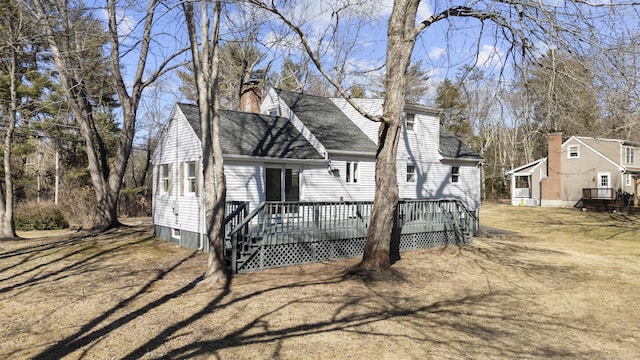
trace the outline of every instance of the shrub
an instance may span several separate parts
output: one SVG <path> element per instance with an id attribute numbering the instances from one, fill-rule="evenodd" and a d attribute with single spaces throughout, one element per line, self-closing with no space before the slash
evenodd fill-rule
<path id="1" fill-rule="evenodd" d="M 14 219 L 16 230 L 24 231 L 39 230 L 54 230 L 68 228 L 69 224 L 56 204 L 48 203 L 41 203 L 29 202 L 18 204 L 14 213 Z"/>
<path id="2" fill-rule="evenodd" d="M 96 206 L 97 206 L 95 194 L 91 186 L 77 187 L 63 186 L 61 191 L 60 206 L 66 219 L 71 220 L 71 226 L 75 228 L 92 228 L 94 217 L 96 213 Z"/>

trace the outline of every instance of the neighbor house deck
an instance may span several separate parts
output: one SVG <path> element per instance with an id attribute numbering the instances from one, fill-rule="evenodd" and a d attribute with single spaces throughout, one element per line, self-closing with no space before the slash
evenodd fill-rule
<path id="1" fill-rule="evenodd" d="M 585 188 L 583 191 L 583 195 L 579 207 L 585 210 L 603 212 L 617 212 L 637 215 L 640 214 L 640 207 L 634 206 L 633 194 L 622 193 L 610 188 Z"/>

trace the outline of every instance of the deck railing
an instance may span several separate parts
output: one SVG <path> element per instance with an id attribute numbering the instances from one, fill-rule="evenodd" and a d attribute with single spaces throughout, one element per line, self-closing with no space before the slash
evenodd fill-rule
<path id="1" fill-rule="evenodd" d="M 226 242 L 233 272 L 255 271 L 266 268 L 352 257 L 362 255 L 370 219 L 373 202 L 263 202 L 250 213 L 245 215 L 228 234 Z M 459 200 L 421 200 L 419 201 L 403 201 L 398 204 L 395 215 L 392 236 L 392 244 L 398 251 L 430 247 L 441 245 L 470 243 L 478 224 L 475 214 L 467 210 Z"/>
<path id="2" fill-rule="evenodd" d="M 615 199 L 615 193 L 614 189 L 610 188 L 582 188 L 582 195 L 583 199 Z"/>

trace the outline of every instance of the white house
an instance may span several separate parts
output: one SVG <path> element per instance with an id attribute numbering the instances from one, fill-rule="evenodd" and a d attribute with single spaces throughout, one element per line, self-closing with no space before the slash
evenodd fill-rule
<path id="1" fill-rule="evenodd" d="M 228 201 L 249 201 L 253 207 L 264 201 L 299 201 L 312 202 L 373 201 L 375 188 L 374 173 L 378 124 L 365 119 L 342 98 L 329 98 L 271 89 L 257 101 L 255 90 L 243 93 L 242 105 L 250 111 L 222 111 L 220 115 Z M 401 199 L 457 199 L 476 215 L 480 206 L 480 175 L 481 157 L 439 125 L 437 109 L 423 106 L 406 105 L 403 136 L 400 140 L 397 164 L 400 195 Z M 154 180 L 153 217 L 156 236 L 193 248 L 203 248 L 204 216 L 200 162 L 202 158 L 198 109 L 195 105 L 176 104 L 152 159 Z M 368 111 L 379 114 L 382 110 L 382 99 L 359 99 L 359 104 Z"/>

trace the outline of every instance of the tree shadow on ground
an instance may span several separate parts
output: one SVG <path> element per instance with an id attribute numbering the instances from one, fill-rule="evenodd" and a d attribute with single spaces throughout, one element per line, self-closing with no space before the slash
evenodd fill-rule
<path id="1" fill-rule="evenodd" d="M 523 316 L 521 307 L 506 309 L 501 306 L 518 296 L 525 298 L 534 294 L 499 291 L 491 288 L 472 294 L 459 294 L 434 301 L 423 301 L 404 292 L 379 291 L 371 279 L 356 277 L 347 272 L 335 276 L 326 276 L 308 280 L 291 277 L 278 283 L 260 282 L 255 289 L 231 296 L 235 279 L 229 276 L 203 307 L 182 319 L 168 324 L 122 358 L 131 359 L 154 356 L 158 358 L 179 359 L 201 356 L 221 357 L 221 351 L 250 345 L 270 343 L 276 344 L 272 354 L 265 354 L 264 358 L 280 358 L 285 341 L 308 336 L 336 333 L 347 335 L 356 334 L 393 342 L 394 340 L 436 345 L 457 354 L 464 354 L 469 347 L 476 348 L 475 356 L 499 354 L 506 358 L 539 357 L 564 357 L 601 358 L 588 349 L 580 350 L 527 342 L 525 350 L 514 344 L 542 329 L 551 336 L 557 327 L 572 328 L 580 332 L 598 334 L 599 330 L 567 322 L 562 317 L 540 314 L 533 317 Z M 73 333 L 50 345 L 32 358 L 39 359 L 64 358 L 80 350 L 86 357 L 92 344 L 112 334 L 137 319 L 159 309 L 173 299 L 189 296 L 198 288 L 199 277 L 171 291 L 163 291 L 150 297 L 148 291 L 196 256 L 197 252 L 188 252 L 160 269 L 134 292 L 78 327 Z M 120 255 L 119 251 L 129 246 L 138 246 L 148 240 L 149 232 L 140 231 L 136 240 L 120 243 L 116 232 L 101 239 L 111 245 L 94 253 L 71 250 L 76 260 L 63 256 L 63 252 L 54 246 L 35 245 L 39 249 L 52 251 L 53 259 L 45 261 L 47 265 L 33 264 L 19 276 L 25 276 L 38 271 L 37 275 L 8 286 L 6 292 L 82 274 L 87 264 Z M 311 294 L 297 296 L 287 301 L 271 302 L 268 308 L 260 310 L 251 319 L 235 324 L 233 329 L 220 335 L 208 334 L 186 344 L 171 345 L 171 341 L 184 329 L 198 325 L 198 321 L 221 310 L 232 308 L 241 308 L 254 301 L 264 301 L 282 291 L 302 293 L 309 288 Z M 486 265 L 489 260 L 501 266 L 537 276 L 548 271 L 562 271 L 566 269 L 547 269 L 510 257 L 479 249 L 460 249 L 488 273 L 492 270 Z M 283 312 L 297 312 L 299 307 L 319 303 L 334 307 L 331 316 L 323 318 L 311 316 L 308 320 L 283 326 L 272 325 L 273 317 Z M 363 284 L 369 291 L 331 295 L 313 292 L 314 287 L 320 285 L 339 287 L 353 286 L 353 282 Z M 393 322 L 410 331 L 400 333 L 385 331 L 385 327 L 373 326 L 383 322 Z M 34 259 L 39 251 L 25 249 L 19 253 Z M 58 246 L 75 244 L 70 238 L 69 242 L 59 241 Z M 442 332 L 451 332 L 449 338 L 441 338 Z M 398 273 L 404 283 L 406 274 Z M 45 271 L 58 263 L 58 268 Z M 96 270 L 105 269 L 97 265 Z M 513 251 L 526 251 L 522 248 Z"/>
<path id="2" fill-rule="evenodd" d="M 295 282 L 280 286 L 268 287 L 222 303 L 224 298 L 231 290 L 231 281 L 225 283 L 224 291 L 198 312 L 186 319 L 169 327 L 127 355 L 124 359 L 136 359 L 162 348 L 183 329 L 190 326 L 203 317 L 217 311 L 251 301 L 270 292 L 285 289 L 296 291 L 308 286 L 327 284 L 339 286 L 346 281 L 362 281 L 370 291 L 365 294 L 310 299 L 305 297 L 278 304 L 256 316 L 225 335 L 206 340 L 195 341 L 185 345 L 171 348 L 162 353 L 158 358 L 177 359 L 205 356 L 222 357 L 221 351 L 241 347 L 268 343 L 277 344 L 271 354 L 263 354 L 264 358 L 279 358 L 287 340 L 316 335 L 338 333 L 377 337 L 385 341 L 406 340 L 420 344 L 429 343 L 448 348 L 463 355 L 473 339 L 486 348 L 476 353 L 499 353 L 508 358 L 525 357 L 553 357 L 594 355 L 590 352 L 538 344 L 528 344 L 531 348 L 525 351 L 513 346 L 514 339 L 520 339 L 522 329 L 531 329 L 532 324 L 543 329 L 550 329 L 561 326 L 584 332 L 599 332 L 586 326 L 567 324 L 562 318 L 551 316 L 539 316 L 535 319 L 520 316 L 520 308 L 506 311 L 498 305 L 506 298 L 512 298 L 514 294 L 490 291 L 478 294 L 471 294 L 426 304 L 418 302 L 412 297 L 376 291 L 376 282 L 402 282 L 407 281 L 402 273 L 395 271 L 392 278 L 369 277 L 362 274 L 346 271 L 343 276 L 318 282 Z M 295 325 L 280 327 L 272 325 L 273 318 L 290 309 L 294 313 L 298 307 L 308 305 L 309 301 L 324 303 L 335 307 L 332 317 L 324 319 L 314 319 Z M 398 333 L 373 330 L 374 325 L 384 322 L 402 323 L 402 327 L 412 329 L 407 333 Z M 438 337 L 434 329 L 453 332 L 455 336 L 445 341 Z M 481 314 L 475 313 L 478 308 L 483 308 Z"/>
<path id="3" fill-rule="evenodd" d="M 35 243 L 31 240 L 18 240 L 26 246 L 0 254 L 0 259 L 7 260 L 11 258 L 19 258 L 20 260 L 4 267 L 0 268 L 0 274 L 4 273 L 19 267 L 24 268 L 10 275 L 0 278 L 0 283 L 5 283 L 11 280 L 22 277 L 26 279 L 0 288 L 0 294 L 14 290 L 37 285 L 49 281 L 58 281 L 67 277 L 81 275 L 87 272 L 86 265 L 97 261 L 118 251 L 135 245 L 144 243 L 152 239 L 146 230 L 140 229 L 129 229 L 126 235 L 136 237 L 136 241 L 123 243 L 116 238 L 112 239 L 103 239 L 99 251 L 92 251 L 100 237 L 109 236 L 110 232 L 104 233 L 88 232 L 78 233 L 66 239 L 62 239 L 44 243 Z M 79 257 L 78 261 L 68 261 L 75 257 Z M 69 246 L 73 246 L 73 250 L 69 251 Z M 60 266 L 55 270 L 50 270 L 56 266 Z M 83 256 L 89 252 L 89 256 Z"/>
<path id="4" fill-rule="evenodd" d="M 487 353 L 499 353 L 507 358 L 540 357 L 584 356 L 588 354 L 560 348 L 555 348 L 541 344 L 526 352 L 513 348 L 511 342 L 514 336 L 520 336 L 514 328 L 526 328 L 532 325 L 531 321 L 499 312 L 470 319 L 469 310 L 478 306 L 488 306 L 498 298 L 508 294 L 490 294 L 472 295 L 422 306 L 398 305 L 412 299 L 400 298 L 386 298 L 383 306 L 372 307 L 364 311 L 353 311 L 352 307 L 361 304 L 363 298 L 341 299 L 344 305 L 338 307 L 331 319 L 311 321 L 302 324 L 281 328 L 271 328 L 268 317 L 286 308 L 296 305 L 300 301 L 292 301 L 275 308 L 256 317 L 234 331 L 215 339 L 196 341 L 183 346 L 170 349 L 157 357 L 165 359 L 181 359 L 205 356 L 223 358 L 220 351 L 252 345 L 271 343 L 276 344 L 272 353 L 260 355 L 266 358 L 281 359 L 285 341 L 302 337 L 334 333 L 355 334 L 377 338 L 386 342 L 405 340 L 419 344 L 431 344 L 446 348 L 453 352 L 464 354 L 470 343 L 469 339 L 473 338 L 487 348 L 477 350 L 476 354 Z M 125 357 L 125 359 L 136 359 L 165 345 L 176 332 L 202 316 L 217 309 L 216 303 L 221 299 L 215 299 L 199 313 L 181 323 L 173 325 Z M 412 329 L 409 333 L 397 333 L 372 330 L 372 326 L 383 322 L 402 323 L 403 327 Z M 562 323 L 562 319 L 547 318 L 538 324 L 543 327 L 553 327 Z M 444 341 L 435 335 L 435 330 L 455 332 L 457 336 Z M 508 330 L 495 326 L 496 322 L 510 324 Z M 252 295 L 242 300 L 249 300 Z M 581 327 L 580 331 L 588 330 Z"/>

